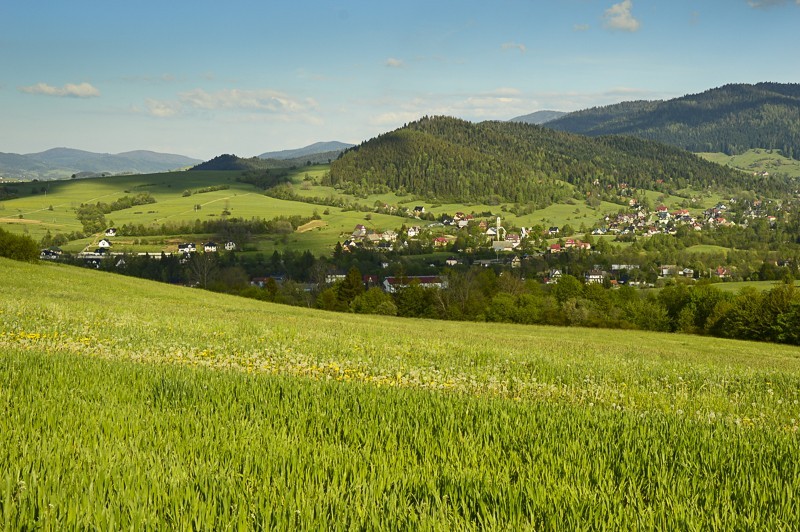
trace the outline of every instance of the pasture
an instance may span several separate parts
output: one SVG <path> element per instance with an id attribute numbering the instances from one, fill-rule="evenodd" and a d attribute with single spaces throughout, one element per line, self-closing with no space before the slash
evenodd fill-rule
<path id="1" fill-rule="evenodd" d="M 111 227 L 127 224 L 158 225 L 163 223 L 213 219 L 223 216 L 223 211 L 231 216 L 245 218 L 256 217 L 269 218 L 293 215 L 310 216 L 316 212 L 325 221 L 311 231 L 294 234 L 285 239 L 271 239 L 258 249 L 272 251 L 273 247 L 284 249 L 309 249 L 317 253 L 329 253 L 337 241 L 346 238 L 359 223 L 378 231 L 397 229 L 402 225 L 423 225 L 427 222 L 375 213 L 367 221 L 365 212 L 268 197 L 251 185 L 235 181 L 240 172 L 203 171 L 124 176 L 31 183 L 19 186 L 22 197 L 0 202 L 0 221 L 7 230 L 25 233 L 39 241 L 48 231 L 52 234 L 80 231 L 82 227 L 74 211 L 82 203 L 111 202 L 123 196 L 149 192 L 157 202 L 113 212 L 105 216 Z M 590 226 L 607 214 L 617 212 L 621 206 L 604 202 L 594 209 L 581 202 L 555 204 L 522 216 L 509 212 L 513 205 L 439 204 L 393 194 L 377 194 L 362 198 L 346 195 L 335 189 L 317 184 L 327 166 L 298 168 L 291 177 L 297 196 L 340 199 L 372 207 L 376 202 L 410 207 L 421 205 L 437 216 L 459 212 L 492 213 L 491 217 L 501 216 L 505 226 L 558 226 L 571 225 L 577 230 L 583 225 Z M 136 245 L 121 241 L 120 251 L 170 251 L 168 238 L 147 239 L 148 244 Z M 62 246 L 66 251 L 78 251 L 92 246 L 103 236 L 99 234 Z M 225 184 L 227 189 L 185 196 L 184 192 Z M 170 235 L 174 240 L 182 235 Z M 35 187 L 37 194 L 30 194 Z"/>
<path id="2" fill-rule="evenodd" d="M 796 460 L 800 423 L 800 348 L 669 334 L 447 322 L 336 314 L 259 302 L 54 264 L 22 264 L 0 259 L 0 521 L 6 529 L 53 528 L 263 528 L 586 529 L 591 528 L 796 529 L 800 519 L 794 495 L 800 488 L 800 463 Z"/>
<path id="3" fill-rule="evenodd" d="M 697 154 L 705 159 L 715 163 L 754 173 L 759 173 L 766 172 L 772 174 L 778 173 L 786 175 L 790 177 L 800 177 L 800 161 L 784 157 L 779 150 L 755 149 L 751 149 L 741 154 L 732 156 L 722 153 L 699 153 Z"/>

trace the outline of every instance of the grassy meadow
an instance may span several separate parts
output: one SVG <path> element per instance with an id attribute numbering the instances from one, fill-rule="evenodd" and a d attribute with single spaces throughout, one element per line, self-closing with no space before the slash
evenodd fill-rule
<path id="1" fill-rule="evenodd" d="M 336 314 L 271 304 L 54 264 L 24 264 L 0 258 L 0 522 L 5 529 L 60 528 L 388 529 L 750 529 L 793 530 L 800 524 L 800 510 L 793 497 L 800 488 L 800 463 L 797 459 L 800 417 L 800 348 L 670 334 L 448 322 Z"/>
<path id="2" fill-rule="evenodd" d="M 329 254 L 336 243 L 350 236 L 356 223 L 378 231 L 397 229 L 402 225 L 427 224 L 410 218 L 346 210 L 341 208 L 272 198 L 264 195 L 254 186 L 236 181 L 241 172 L 207 171 L 142 175 L 127 175 L 98 178 L 25 183 L 19 186 L 21 197 L 0 202 L 0 227 L 13 232 L 27 234 L 38 241 L 47 234 L 66 234 L 83 230 L 75 211 L 83 203 L 112 202 L 124 196 L 149 192 L 156 202 L 106 214 L 109 227 L 127 224 L 159 225 L 164 223 L 214 219 L 223 216 L 223 210 L 238 218 L 271 218 L 291 215 L 310 216 L 315 213 L 321 216 L 321 223 L 309 230 L 282 237 L 258 238 L 250 244 L 263 253 L 278 250 L 310 250 L 316 254 Z M 335 198 L 372 207 L 377 202 L 410 207 L 421 205 L 436 215 L 464 212 L 488 213 L 501 217 L 505 226 L 571 226 L 577 231 L 582 226 L 590 227 L 605 216 L 620 211 L 620 205 L 604 202 L 594 209 L 581 201 L 557 204 L 520 216 L 510 213 L 514 205 L 438 204 L 393 194 L 374 194 L 365 198 L 346 195 L 336 189 L 318 184 L 328 165 L 297 168 L 291 176 L 295 193 L 300 197 Z M 178 243 L 188 240 L 200 240 L 197 235 L 168 235 L 156 237 L 112 237 L 115 251 L 142 252 L 175 251 Z M 74 252 L 95 248 L 102 235 L 98 233 L 62 246 L 65 251 Z M 675 208 L 686 199 L 678 196 L 660 197 L 658 193 L 648 192 L 654 204 L 663 202 Z M 185 191 L 196 191 L 216 185 L 225 185 L 230 188 L 184 196 Z"/>
<path id="3" fill-rule="evenodd" d="M 781 155 L 779 150 L 755 149 L 751 149 L 741 154 L 732 156 L 722 153 L 698 153 L 698 155 L 712 162 L 750 172 L 767 172 L 771 174 L 777 173 L 784 174 L 791 177 L 800 177 L 800 162 L 796 160 L 785 157 Z"/>

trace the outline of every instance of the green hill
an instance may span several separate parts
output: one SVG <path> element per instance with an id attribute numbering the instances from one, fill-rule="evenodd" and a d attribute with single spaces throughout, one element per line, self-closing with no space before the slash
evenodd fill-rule
<path id="1" fill-rule="evenodd" d="M 351 316 L 287 307 L 58 265 L 31 265 L 0 259 L 0 519 L 8 529 L 161 528 L 321 529 L 354 528 L 467 529 L 492 523 L 518 530 L 556 527 L 790 529 L 800 521 L 800 508 L 792 497 L 800 488 L 793 457 L 797 450 L 800 348 L 678 335 L 502 325 Z"/>
<path id="2" fill-rule="evenodd" d="M 331 165 L 330 184 L 374 190 L 403 191 L 423 197 L 447 201 L 520 202 L 543 207 L 574 195 L 576 188 L 581 198 L 590 193 L 601 195 L 620 186 L 653 189 L 713 188 L 722 190 L 749 189 L 773 195 L 787 187 L 785 183 L 761 179 L 710 163 L 675 147 L 630 137 L 609 137 L 592 138 L 521 123 L 507 122 L 485 122 L 476 124 L 448 117 L 426 117 L 400 129 L 381 135 L 347 151 Z"/>
<path id="3" fill-rule="evenodd" d="M 800 159 L 800 84 L 759 83 L 754 85 L 746 84 L 732 84 L 666 101 L 635 101 L 578 111 L 547 123 L 547 128 L 594 136 L 614 134 L 632 135 L 642 138 L 667 143 L 695 152 L 722 152 L 730 155 L 739 154 L 753 148 L 777 149 L 790 158 Z"/>

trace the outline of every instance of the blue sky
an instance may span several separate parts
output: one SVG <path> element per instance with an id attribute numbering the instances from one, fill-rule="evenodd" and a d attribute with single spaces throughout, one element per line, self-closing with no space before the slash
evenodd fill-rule
<path id="1" fill-rule="evenodd" d="M 671 98 L 731 83 L 800 82 L 800 0 L 616 0 L 304 1 L 160 1 L 74 0 L 68 1 L 0 0 L 0 152 L 29 153 L 62 146 L 112 154 L 141 148 L 207 159 L 225 152 L 249 157 L 267 151 L 300 147 L 317 141 L 336 140 L 357 143 L 426 115 L 444 114 L 472 120 L 506 119 L 544 109 L 569 111 L 628 100 Z"/>

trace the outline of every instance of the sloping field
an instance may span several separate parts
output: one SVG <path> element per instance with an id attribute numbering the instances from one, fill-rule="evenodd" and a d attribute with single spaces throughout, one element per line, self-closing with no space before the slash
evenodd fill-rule
<path id="1" fill-rule="evenodd" d="M 52 528 L 487 529 L 678 528 L 797 529 L 800 513 L 793 494 L 800 491 L 800 463 L 797 459 L 800 416 L 800 348 L 654 333 L 471 324 L 336 314 L 275 305 L 57 265 L 28 265 L 0 259 L 0 522 L 8 529 Z"/>

